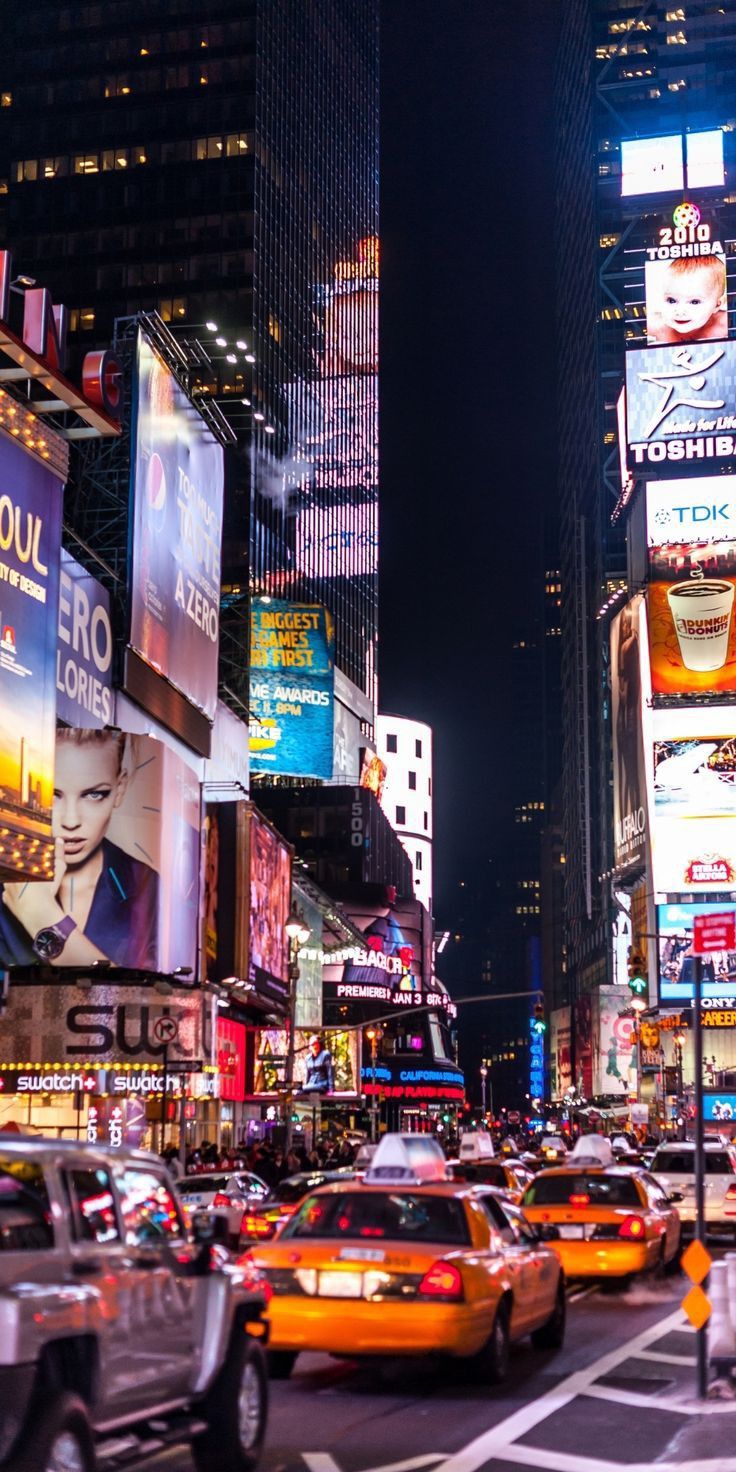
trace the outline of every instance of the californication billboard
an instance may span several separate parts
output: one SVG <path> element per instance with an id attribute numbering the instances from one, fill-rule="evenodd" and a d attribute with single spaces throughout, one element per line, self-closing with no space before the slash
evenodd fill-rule
<path id="1" fill-rule="evenodd" d="M 149 736 L 131 736 L 119 731 L 58 728 L 53 799 L 53 832 L 58 856 L 52 882 L 39 885 L 4 883 L 0 900 L 0 967 L 30 967 L 40 964 L 84 969 L 97 961 L 132 970 L 166 974 L 183 967 L 194 978 L 199 924 L 199 786 L 196 774 L 169 748 Z"/>
<path id="2" fill-rule="evenodd" d="M 331 779 L 333 770 L 334 626 L 331 614 L 322 605 L 294 603 L 266 598 L 253 600 L 251 613 L 250 728 L 250 771 Z"/>
<path id="3" fill-rule="evenodd" d="M 48 879 L 53 871 L 54 854 L 51 833 L 51 812 L 54 778 L 56 651 L 62 511 L 62 484 L 56 475 L 0 432 L 0 830 L 0 876 L 14 874 L 29 879 Z"/>
<path id="4" fill-rule="evenodd" d="M 216 712 L 224 468 L 223 450 L 171 372 L 143 335 L 139 335 L 132 482 L 131 647 L 211 720 Z"/>

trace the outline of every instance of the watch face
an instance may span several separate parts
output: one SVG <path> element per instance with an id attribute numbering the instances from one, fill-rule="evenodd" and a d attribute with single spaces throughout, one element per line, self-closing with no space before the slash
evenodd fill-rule
<path id="1" fill-rule="evenodd" d="M 58 957 L 64 949 L 65 939 L 55 927 L 49 927 L 38 932 L 33 942 L 33 949 L 42 960 L 52 960 Z"/>

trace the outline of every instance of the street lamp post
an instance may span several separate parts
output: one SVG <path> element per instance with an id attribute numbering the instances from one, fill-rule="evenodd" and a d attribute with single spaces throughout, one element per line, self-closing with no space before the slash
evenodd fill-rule
<path id="1" fill-rule="evenodd" d="M 370 1044 L 371 1054 L 372 1087 L 371 1104 L 371 1141 L 375 1142 L 377 1138 L 378 1108 L 376 1077 L 377 1047 L 382 1034 L 382 1029 L 373 1026 L 366 1029 L 366 1036 Z"/>
<path id="2" fill-rule="evenodd" d="M 293 1094 L 295 1047 L 296 995 L 299 976 L 298 956 L 300 947 L 305 944 L 311 933 L 302 913 L 294 903 L 291 910 L 285 925 L 285 931 L 289 941 L 289 1000 L 287 1050 L 285 1068 L 285 1153 L 290 1152 L 293 1135 Z"/>
<path id="3" fill-rule="evenodd" d="M 488 1069 L 485 1063 L 480 1067 L 480 1073 L 482 1093 L 482 1113 L 485 1121 L 486 1109 L 486 1087 L 488 1075 Z"/>
<path id="4" fill-rule="evenodd" d="M 676 1136 L 678 1140 L 682 1138 L 682 1132 L 680 1122 L 680 1117 L 683 1105 L 683 1053 L 685 1042 L 685 1034 L 681 1031 L 677 1031 L 673 1037 L 677 1075 L 677 1095 L 676 1106 L 677 1132 Z"/>

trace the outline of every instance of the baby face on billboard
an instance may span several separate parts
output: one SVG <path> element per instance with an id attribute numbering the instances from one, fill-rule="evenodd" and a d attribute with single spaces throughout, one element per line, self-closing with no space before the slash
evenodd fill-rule
<path id="1" fill-rule="evenodd" d="M 54 837 L 61 843 L 64 862 L 68 869 L 78 869 L 86 864 L 99 848 L 106 833 L 113 813 L 122 801 L 128 781 L 127 773 L 121 766 L 122 755 L 121 742 L 117 736 L 111 734 L 107 739 L 81 743 L 60 738 L 57 743 L 52 825 Z"/>
<path id="2" fill-rule="evenodd" d="M 665 263 L 650 263 L 647 267 L 647 329 L 649 341 L 664 344 L 696 341 L 727 337 L 726 284 L 726 265 L 721 255 L 697 258 L 681 258 Z"/>

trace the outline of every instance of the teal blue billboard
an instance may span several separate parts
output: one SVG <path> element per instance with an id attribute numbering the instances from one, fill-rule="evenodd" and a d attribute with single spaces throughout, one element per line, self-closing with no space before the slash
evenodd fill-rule
<path id="1" fill-rule="evenodd" d="M 249 739 L 251 772 L 267 772 L 290 776 L 331 779 L 333 768 L 334 626 L 331 614 L 322 605 L 295 603 L 268 598 L 256 598 L 252 603 L 250 649 L 250 718 Z"/>

